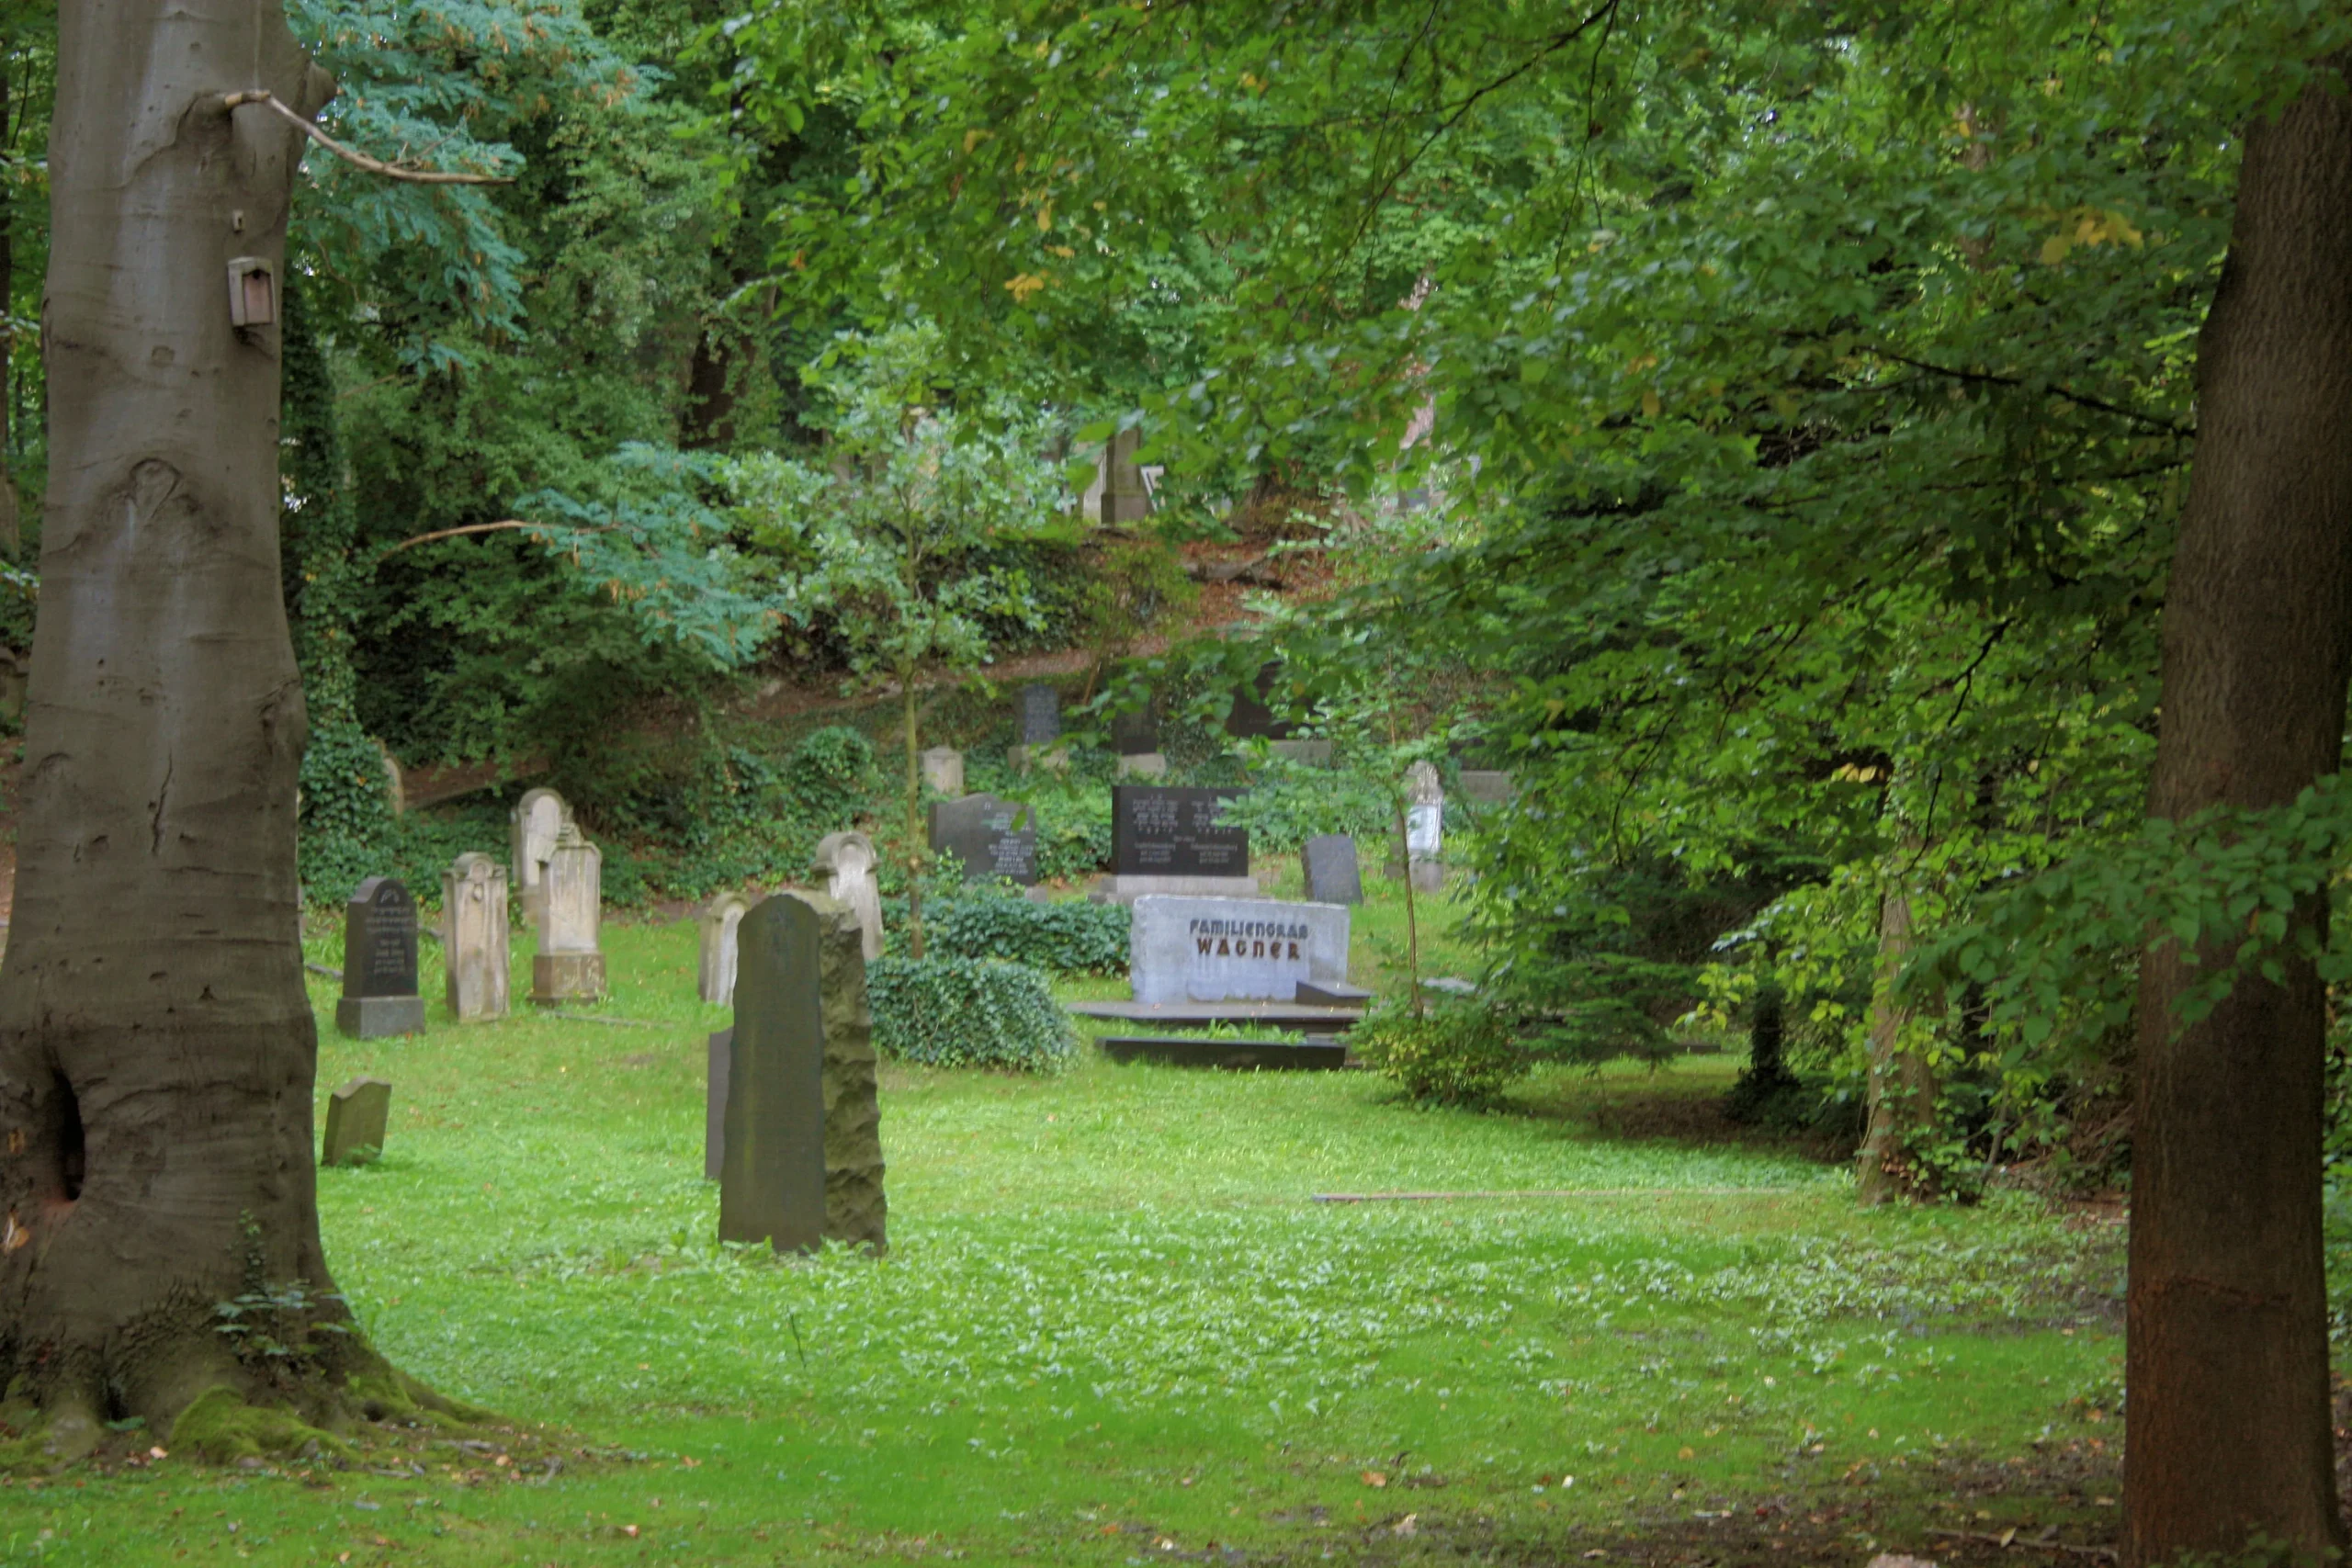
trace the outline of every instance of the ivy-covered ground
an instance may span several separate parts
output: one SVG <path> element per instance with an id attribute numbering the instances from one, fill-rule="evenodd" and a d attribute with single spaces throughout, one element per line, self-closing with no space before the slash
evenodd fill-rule
<path id="1" fill-rule="evenodd" d="M 426 1036 L 363 1045 L 323 1032 L 321 1088 L 368 1072 L 397 1085 L 390 1150 L 377 1168 L 321 1174 L 327 1242 L 338 1277 L 377 1343 L 409 1370 L 514 1424 L 372 1453 L 364 1467 L 205 1471 L 169 1456 L 139 1470 L 0 1485 L 0 1563 L 818 1563 L 951 1558 L 984 1562 L 1862 1562 L 1879 1547 L 1991 1560 L 2007 1532 L 2079 1546 L 2112 1539 L 2120 1231 L 2029 1203 L 1857 1213 L 1841 1170 L 1725 1135 L 1710 1108 L 1736 1065 L 1724 1056 L 1533 1078 L 1502 1115 L 1410 1111 L 1371 1075 L 1218 1076 L 1099 1061 L 1051 1079 L 886 1069 L 892 1256 L 786 1262 L 715 1247 L 716 1189 L 702 1180 L 703 1034 L 726 1016 L 694 1001 L 691 926 L 616 924 L 606 932 L 616 994 L 598 1012 L 650 1028 L 532 1016 L 459 1029 L 435 1002 Z M 1543 1196 L 1340 1204 L 1317 1194 L 1404 1191 L 1542 1191 Z"/>

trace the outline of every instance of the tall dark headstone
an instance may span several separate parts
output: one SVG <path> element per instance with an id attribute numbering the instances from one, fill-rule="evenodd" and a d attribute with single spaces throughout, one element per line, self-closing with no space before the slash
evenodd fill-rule
<path id="1" fill-rule="evenodd" d="M 1238 739 L 1283 739 L 1289 735 L 1293 727 L 1277 716 L 1269 705 L 1283 669 L 1279 662 L 1268 662 L 1260 668 L 1248 690 L 1237 691 L 1225 725 L 1227 734 Z"/>
<path id="2" fill-rule="evenodd" d="M 768 1243 L 777 1250 L 813 1250 L 828 1239 L 880 1252 L 888 1241 L 871 1020 L 865 993 L 863 930 L 854 912 L 830 898 L 787 892 L 763 901 L 740 925 L 734 1029 L 709 1041 L 712 1089 L 725 1102 L 717 1137 L 722 1240 Z"/>
<path id="3" fill-rule="evenodd" d="M 707 1039 L 707 1056 L 705 1179 L 716 1181 L 721 1179 L 729 1068 L 734 1031 L 730 1029 L 711 1032 Z"/>
<path id="4" fill-rule="evenodd" d="M 379 1159 L 386 1142 L 391 1086 L 383 1080 L 359 1076 L 349 1080 L 330 1094 L 320 1162 L 322 1167 L 357 1166 Z"/>
<path id="5" fill-rule="evenodd" d="M 1137 756 L 1157 753 L 1159 750 L 1159 724 L 1152 707 L 1148 705 L 1130 712 L 1121 712 L 1114 715 L 1111 729 L 1113 750 L 1118 756 Z"/>
<path id="6" fill-rule="evenodd" d="M 1041 682 L 1022 686 L 1018 694 L 1017 720 L 1018 744 L 1029 747 L 1051 746 L 1061 735 L 1060 695 L 1055 687 Z"/>
<path id="7" fill-rule="evenodd" d="M 1358 850 L 1353 838 L 1343 834 L 1314 837 L 1305 841 L 1302 853 L 1306 897 L 1308 902 L 1356 905 L 1363 901 Z"/>
<path id="8" fill-rule="evenodd" d="M 359 884 L 347 904 L 343 991 L 335 1010 L 338 1030 L 350 1038 L 368 1039 L 422 1032 L 425 1020 L 418 982 L 418 917 L 412 895 L 401 883 L 388 877 L 371 877 Z"/>
<path id="9" fill-rule="evenodd" d="M 1118 876 L 1237 878 L 1250 873 L 1248 829 L 1219 824 L 1218 818 L 1224 806 L 1239 795 L 1227 789 L 1135 785 L 1114 785 L 1114 874 Z"/>
<path id="10" fill-rule="evenodd" d="M 933 803 L 929 809 L 929 845 L 933 853 L 955 853 L 967 880 L 990 881 L 1002 877 L 1027 886 L 1037 882 L 1036 829 L 1031 807 L 984 794 Z"/>

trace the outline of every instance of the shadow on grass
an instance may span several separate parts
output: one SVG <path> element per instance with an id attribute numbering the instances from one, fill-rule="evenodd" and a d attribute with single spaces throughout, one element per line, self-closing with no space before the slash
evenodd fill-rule
<path id="1" fill-rule="evenodd" d="M 1510 1093 L 1500 1112 L 1557 1126 L 1562 1134 L 1634 1144 L 1659 1144 L 1697 1150 L 1731 1148 L 1786 1154 L 1830 1167 L 1850 1162 L 1857 1144 L 1852 1133 L 1843 1126 L 1802 1128 L 1735 1121 L 1727 1110 L 1731 1069 L 1712 1062 L 1705 1069 L 1679 1071 L 1674 1066 L 1611 1065 L 1598 1071 L 1553 1069 Z"/>

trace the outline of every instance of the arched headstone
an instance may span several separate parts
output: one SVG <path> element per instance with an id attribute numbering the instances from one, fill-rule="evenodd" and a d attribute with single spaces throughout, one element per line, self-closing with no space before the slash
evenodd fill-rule
<path id="1" fill-rule="evenodd" d="M 508 1015 L 510 989 L 510 944 L 506 870 L 489 855 L 469 852 L 458 857 L 443 876 L 443 922 L 447 1002 L 452 1015 L 460 1021 L 492 1021 Z"/>
<path id="2" fill-rule="evenodd" d="M 731 1003 L 738 973 L 740 923 L 752 906 L 743 894 L 729 891 L 718 894 L 700 915 L 700 953 L 697 988 L 701 1001 L 722 1006 Z"/>
<path id="3" fill-rule="evenodd" d="M 536 788 L 525 793 L 512 812 L 512 886 L 521 898 L 526 919 L 536 924 L 539 915 L 546 865 L 563 827 L 571 821 L 571 810 L 558 793 L 550 789 Z"/>
<path id="4" fill-rule="evenodd" d="M 581 835 L 575 824 L 566 820 L 544 865 L 537 950 L 534 959 L 532 1000 L 543 1006 L 599 998 L 605 991 L 605 960 L 600 949 L 601 903 L 601 852 Z"/>
<path id="5" fill-rule="evenodd" d="M 827 894 L 851 910 L 861 926 L 864 957 L 870 962 L 883 955 L 882 911 L 875 873 L 879 858 L 868 835 L 854 830 L 831 834 L 819 842 L 812 869 L 828 878 Z"/>

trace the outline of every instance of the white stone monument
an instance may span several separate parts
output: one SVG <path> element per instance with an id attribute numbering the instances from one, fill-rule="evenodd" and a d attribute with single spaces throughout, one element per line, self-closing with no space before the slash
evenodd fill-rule
<path id="1" fill-rule="evenodd" d="M 512 811 L 512 887 L 520 897 L 526 920 L 536 924 L 540 914 L 546 865 L 560 832 L 571 820 L 571 808 L 558 793 L 550 789 L 536 788 L 525 793 Z"/>
<path id="2" fill-rule="evenodd" d="M 1131 911 L 1131 983 L 1135 1001 L 1150 1004 L 1243 1000 L 1294 1001 L 1301 982 L 1344 985 L 1347 981 L 1351 916 L 1345 906 L 1148 894 L 1136 899 Z"/>
<path id="3" fill-rule="evenodd" d="M 921 765 L 925 783 L 937 793 L 949 798 L 957 798 L 965 794 L 964 757 L 960 751 L 949 747 L 935 747 L 921 752 Z"/>
<path id="4" fill-rule="evenodd" d="M 860 831 L 845 831 L 828 835 L 819 842 L 814 858 L 814 871 L 828 877 L 826 894 L 849 908 L 855 916 L 862 930 L 864 957 L 870 963 L 883 955 L 882 911 L 875 872 L 878 857 L 869 836 Z"/>
<path id="5" fill-rule="evenodd" d="M 1442 853 L 1443 792 L 1441 778 L 1435 766 L 1425 760 L 1415 762 L 1407 773 L 1406 852 L 1409 882 L 1416 892 L 1436 892 L 1442 886 L 1445 874 Z"/>
<path id="6" fill-rule="evenodd" d="M 481 852 L 461 853 L 444 874 L 442 934 L 446 973 L 446 1000 L 452 1016 L 459 1021 L 486 1021 L 507 1016 L 510 999 L 510 943 L 507 873 L 493 858 Z"/>
<path id="7" fill-rule="evenodd" d="M 731 891 L 719 893 L 708 904 L 700 918 L 700 950 L 697 987 L 701 1001 L 724 1006 L 731 1004 L 736 981 L 739 952 L 738 927 L 752 905 L 744 895 Z"/>
<path id="8" fill-rule="evenodd" d="M 537 951 L 534 957 L 532 1001 L 548 1007 L 572 1000 L 591 1000 L 602 996 L 605 987 L 605 959 L 599 945 L 601 916 L 601 852 L 581 835 L 576 825 L 567 818 L 545 863 Z"/>

